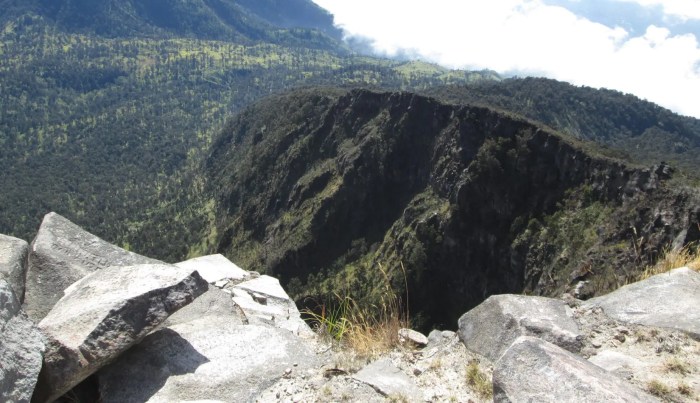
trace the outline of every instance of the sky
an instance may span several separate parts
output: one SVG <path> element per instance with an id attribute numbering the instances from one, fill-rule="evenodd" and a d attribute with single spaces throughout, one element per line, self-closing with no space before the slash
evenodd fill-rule
<path id="1" fill-rule="evenodd" d="M 700 118 L 700 0 L 312 0 L 334 15 L 336 25 L 343 29 L 346 36 L 366 41 L 377 54 L 387 56 L 406 55 L 452 68 L 475 70 L 490 69 L 507 76 L 530 76 L 547 77 L 596 88 L 605 87 L 636 95 L 684 115 Z"/>

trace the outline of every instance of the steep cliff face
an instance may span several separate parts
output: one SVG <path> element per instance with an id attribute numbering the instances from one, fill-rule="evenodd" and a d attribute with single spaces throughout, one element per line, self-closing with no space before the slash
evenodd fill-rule
<path id="1" fill-rule="evenodd" d="M 672 169 L 664 165 L 649 169 L 632 168 L 602 155 L 594 146 L 582 144 L 519 119 L 483 108 L 450 105 L 409 93 L 376 93 L 368 91 L 307 90 L 269 99 L 240 115 L 226 128 L 213 147 L 206 167 L 218 204 L 218 250 L 244 266 L 277 275 L 298 299 L 335 292 L 371 301 L 388 282 L 403 293 L 406 287 L 410 312 L 425 325 L 451 326 L 458 316 L 491 294 L 522 291 L 553 296 L 578 285 L 578 292 L 592 294 L 609 290 L 626 281 L 670 242 L 698 239 L 698 193 L 669 183 Z"/>

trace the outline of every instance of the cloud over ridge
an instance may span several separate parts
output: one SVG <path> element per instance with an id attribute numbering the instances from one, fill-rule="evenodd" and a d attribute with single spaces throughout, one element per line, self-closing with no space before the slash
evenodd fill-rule
<path id="1" fill-rule="evenodd" d="M 408 52 L 451 68 L 490 69 L 506 74 L 545 76 L 581 85 L 610 88 L 634 94 L 685 115 L 700 117 L 700 46 L 696 32 L 678 32 L 673 24 L 700 22 L 700 0 L 596 0 L 611 7 L 623 3 L 635 3 L 636 7 L 664 13 L 657 23 L 635 29 L 623 28 L 623 22 L 631 20 L 634 16 L 619 15 L 620 24 L 595 22 L 594 17 L 572 11 L 580 0 L 500 0 L 496 2 L 485 0 L 354 0 L 313 0 L 335 15 L 336 22 L 350 35 L 370 38 L 375 51 L 389 56 Z"/>

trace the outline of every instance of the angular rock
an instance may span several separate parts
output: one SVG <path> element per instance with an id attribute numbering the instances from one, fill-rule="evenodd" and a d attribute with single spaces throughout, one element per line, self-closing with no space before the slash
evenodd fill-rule
<path id="1" fill-rule="evenodd" d="M 645 280 L 624 286 L 609 294 L 588 300 L 583 304 L 584 308 L 601 307 L 607 316 L 622 322 L 674 329 L 684 331 L 694 338 L 700 340 L 700 283 L 700 274 L 688 268 L 679 268 L 666 273 L 653 276 Z"/>
<path id="2" fill-rule="evenodd" d="M 421 391 L 406 374 L 402 373 L 388 358 L 384 358 L 378 360 L 367 366 L 357 373 L 353 378 L 369 385 L 382 394 L 388 397 L 404 398 L 400 401 L 420 402 L 424 401 L 423 395 Z"/>
<path id="3" fill-rule="evenodd" d="M 578 327 L 569 313 L 570 309 L 563 301 L 549 298 L 515 295 L 497 295 L 490 297 L 478 306 L 465 314 L 459 319 L 459 337 L 468 349 L 484 356 L 495 362 L 510 346 L 518 337 L 526 335 L 535 336 L 556 344 L 571 351 L 580 351 L 583 337 L 579 333 Z"/>
<path id="4" fill-rule="evenodd" d="M 609 372 L 572 353 L 536 337 L 524 336 L 517 339 L 496 363 L 493 376 L 494 402 L 636 402 L 657 402 L 655 398 L 636 388 Z"/>
<path id="5" fill-rule="evenodd" d="M 246 320 L 242 310 L 234 303 L 230 294 L 215 287 L 210 285 L 208 291 L 198 297 L 191 303 L 171 315 L 163 324 L 168 327 L 201 319 L 207 317 L 219 317 L 224 319 L 233 324 L 245 324 Z"/>
<path id="6" fill-rule="evenodd" d="M 200 274 L 208 283 L 213 284 L 219 281 L 231 279 L 237 281 L 241 281 L 250 277 L 250 274 L 233 263 L 221 254 L 204 256 L 199 257 L 175 264 L 175 266 L 197 270 Z"/>
<path id="7" fill-rule="evenodd" d="M 141 340 L 173 313 L 207 290 L 208 284 L 195 271 L 162 264 L 148 264 L 125 267 L 110 267 L 94 272 L 66 289 L 66 295 L 58 301 L 52 310 L 38 325 L 49 340 L 43 366 L 33 400 L 39 402 L 52 401 L 58 397 Z"/>
<path id="8" fill-rule="evenodd" d="M 290 298 L 275 278 L 264 275 L 257 278 L 240 283 L 232 288 L 234 302 L 241 308 L 249 324 L 265 324 L 288 330 L 295 334 L 304 336 L 313 337 L 314 333 L 302 318 L 295 303 Z"/>
<path id="9" fill-rule="evenodd" d="M 634 357 L 612 350 L 603 350 L 594 356 L 590 357 L 588 361 L 606 370 L 617 374 L 623 377 L 628 377 L 637 372 L 647 372 L 648 364 Z"/>
<path id="10" fill-rule="evenodd" d="M 25 280 L 27 264 L 28 245 L 26 241 L 12 237 L 0 234 L 0 279 L 5 279 L 12 288 L 19 302 L 22 303 L 24 299 L 25 287 Z"/>
<path id="11" fill-rule="evenodd" d="M 40 332 L 21 310 L 19 301 L 9 283 L 0 278 L 0 402 L 26 402 L 31 399 L 42 364 L 42 359 L 45 348 L 45 341 L 43 336 Z"/>
<path id="12" fill-rule="evenodd" d="M 126 266 L 149 263 L 161 263 L 161 262 L 130 252 L 108 243 L 84 230 L 56 213 L 50 213 L 45 216 L 37 234 L 30 247 L 24 308 L 30 318 L 39 321 L 50 311 L 53 306 L 63 295 L 64 289 L 94 271 L 111 266 Z"/>
<path id="13" fill-rule="evenodd" d="M 143 402 L 212 401 L 238 402 L 255 401 L 256 396 L 284 376 L 286 371 L 304 371 L 318 366 L 314 352 L 314 342 L 300 339 L 288 331 L 262 325 L 236 325 L 222 316 L 214 316 L 176 325 L 151 334 L 144 341 L 127 352 L 115 362 L 99 372 L 100 395 L 104 403 Z"/>
<path id="14" fill-rule="evenodd" d="M 426 346 L 429 341 L 427 337 L 421 333 L 411 329 L 403 328 L 398 330 L 398 334 L 400 342 L 404 343 L 406 342 L 410 342 L 417 346 L 422 347 Z"/>

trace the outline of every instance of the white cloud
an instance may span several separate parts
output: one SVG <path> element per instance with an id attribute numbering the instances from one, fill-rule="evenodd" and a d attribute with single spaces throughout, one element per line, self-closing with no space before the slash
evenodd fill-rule
<path id="1" fill-rule="evenodd" d="M 447 66 L 472 69 L 492 69 L 502 73 L 545 76 L 582 85 L 611 88 L 637 95 L 684 114 L 700 117 L 700 81 L 700 47 L 694 35 L 673 36 L 666 28 L 650 26 L 643 36 L 632 37 L 623 28 L 611 28 L 577 16 L 563 7 L 545 5 L 539 0 L 430 0 L 313 0 L 335 14 L 336 20 L 349 34 L 373 38 L 376 51 L 391 55 L 406 48 L 425 58 Z M 676 0 L 685 17 L 692 16 L 693 7 L 681 8 L 684 3 L 694 5 L 700 2 Z M 651 3 L 655 0 L 610 0 Z M 664 8 L 676 2 L 664 0 Z M 669 13 L 676 8 L 666 8 Z"/>

